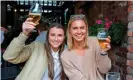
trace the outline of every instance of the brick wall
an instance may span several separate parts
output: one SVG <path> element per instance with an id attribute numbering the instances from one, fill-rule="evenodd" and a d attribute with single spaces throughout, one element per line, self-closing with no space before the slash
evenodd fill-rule
<path id="1" fill-rule="evenodd" d="M 127 68 L 126 61 L 127 63 L 127 52 L 128 54 L 127 45 L 127 36 L 125 36 L 125 39 L 122 43 L 122 45 L 118 46 L 112 44 L 112 48 L 110 53 L 109 54 L 110 59 L 111 57 L 112 63 L 112 67 L 110 71 L 113 71 L 120 72 L 121 76 L 121 80 L 126 80 Z M 102 9 L 103 13 L 104 16 L 110 18 L 108 19 L 112 19 L 116 17 L 122 21 L 122 22 L 127 24 L 128 22 L 127 18 L 128 14 L 127 10 L 128 6 L 127 5 L 127 1 L 113 1 L 109 2 L 110 1 L 106 2 L 102 2 L 105 4 L 102 5 L 103 11 Z M 131 34 L 130 32 L 129 34 Z M 108 6 L 109 5 L 111 6 Z M 130 40 L 131 42 L 131 39 Z"/>
<path id="2" fill-rule="evenodd" d="M 128 39 L 127 43 L 128 45 L 127 50 L 128 48 L 127 59 L 127 63 L 126 61 L 127 67 L 126 71 L 127 70 L 126 80 L 133 80 L 133 1 L 128 1 L 128 32 L 127 33 Z"/>

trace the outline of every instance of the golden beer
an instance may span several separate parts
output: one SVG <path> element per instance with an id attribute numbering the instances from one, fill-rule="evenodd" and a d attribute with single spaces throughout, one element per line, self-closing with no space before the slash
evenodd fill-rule
<path id="1" fill-rule="evenodd" d="M 29 13 L 29 17 L 34 19 L 31 21 L 35 23 L 37 24 L 39 21 L 41 17 L 41 14 L 39 13 Z"/>
<path id="2" fill-rule="evenodd" d="M 106 42 L 107 44 L 106 40 L 108 33 L 107 29 L 103 28 L 99 28 L 98 31 L 97 37 L 99 42 L 100 47 L 103 49 L 107 47 Z"/>
<path id="3" fill-rule="evenodd" d="M 106 40 L 102 40 L 98 39 L 100 47 L 103 49 L 107 47 L 106 42 Z"/>

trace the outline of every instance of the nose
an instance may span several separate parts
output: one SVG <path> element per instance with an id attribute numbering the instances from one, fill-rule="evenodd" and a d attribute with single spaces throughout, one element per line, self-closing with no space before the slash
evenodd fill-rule
<path id="1" fill-rule="evenodd" d="M 58 40 L 58 36 L 55 36 L 54 40 L 57 41 Z"/>
<path id="2" fill-rule="evenodd" d="M 78 29 L 77 33 L 80 34 L 81 34 L 81 29 Z"/>

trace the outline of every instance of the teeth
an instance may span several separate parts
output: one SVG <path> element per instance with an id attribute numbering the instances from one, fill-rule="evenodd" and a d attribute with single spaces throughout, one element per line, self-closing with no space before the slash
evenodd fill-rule
<path id="1" fill-rule="evenodd" d="M 78 37 L 81 37 L 83 35 L 78 35 Z"/>
<path id="2" fill-rule="evenodd" d="M 55 43 L 53 44 L 57 44 L 59 43 Z"/>

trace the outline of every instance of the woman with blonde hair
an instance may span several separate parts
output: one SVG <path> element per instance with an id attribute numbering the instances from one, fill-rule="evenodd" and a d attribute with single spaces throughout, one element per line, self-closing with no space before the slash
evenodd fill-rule
<path id="1" fill-rule="evenodd" d="M 111 62 L 110 58 L 108 58 L 107 52 L 110 48 L 110 38 L 107 38 L 106 41 L 107 41 L 106 46 L 108 46 L 104 49 L 100 48 L 98 41 L 96 37 L 88 37 L 88 26 L 85 15 L 72 15 L 70 18 L 68 25 L 67 34 L 67 41 L 68 49 L 65 49 L 62 54 L 61 56 L 61 60 L 63 65 L 63 68 L 65 72 L 69 79 L 70 80 L 104 80 L 101 74 L 104 74 L 108 72 L 111 67 Z"/>

